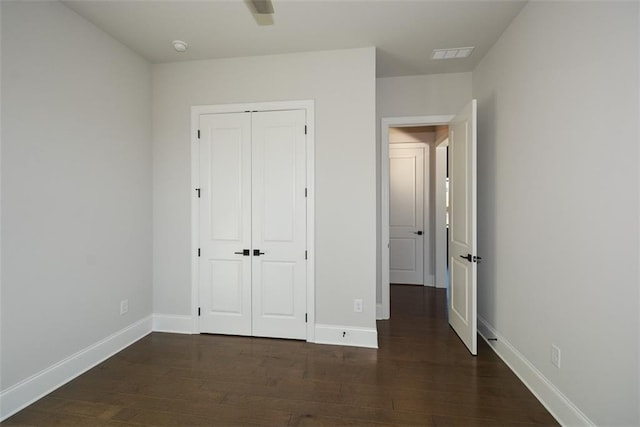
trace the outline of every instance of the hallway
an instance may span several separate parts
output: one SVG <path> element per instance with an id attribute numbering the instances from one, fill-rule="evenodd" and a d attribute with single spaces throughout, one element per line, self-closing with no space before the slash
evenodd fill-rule
<path id="1" fill-rule="evenodd" d="M 213 335 L 186 335 L 153 333 L 5 421 L 6 426 L 46 426 L 50 425 L 101 426 L 159 425 L 443 425 L 478 426 L 556 425 L 555 421 L 534 397 L 482 340 L 479 344 L 479 356 L 473 357 L 447 324 L 445 294 L 444 290 L 414 286 L 393 285 L 391 289 L 392 320 L 378 322 L 380 349 L 318 345 L 297 341 Z"/>

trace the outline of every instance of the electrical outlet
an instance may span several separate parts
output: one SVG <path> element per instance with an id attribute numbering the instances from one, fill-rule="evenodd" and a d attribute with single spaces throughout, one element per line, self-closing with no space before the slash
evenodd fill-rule
<path id="1" fill-rule="evenodd" d="M 363 312 L 363 300 L 361 299 L 354 299 L 354 312 L 358 312 L 359 313 Z"/>
<path id="2" fill-rule="evenodd" d="M 123 315 L 127 313 L 128 311 L 128 299 L 127 299 L 120 301 L 120 315 Z"/>
<path id="3" fill-rule="evenodd" d="M 552 344 L 551 347 L 551 362 L 555 367 L 560 368 L 561 364 L 561 350 L 556 345 Z"/>

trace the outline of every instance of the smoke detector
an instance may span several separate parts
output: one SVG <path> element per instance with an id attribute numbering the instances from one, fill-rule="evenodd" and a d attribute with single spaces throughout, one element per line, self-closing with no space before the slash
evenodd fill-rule
<path id="1" fill-rule="evenodd" d="M 188 49 L 188 45 L 186 42 L 179 40 L 175 40 L 172 42 L 174 49 L 178 52 L 184 52 Z"/>

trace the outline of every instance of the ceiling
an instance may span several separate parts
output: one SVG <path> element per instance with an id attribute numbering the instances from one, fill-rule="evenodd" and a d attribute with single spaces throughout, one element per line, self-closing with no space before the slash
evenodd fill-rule
<path id="1" fill-rule="evenodd" d="M 273 0 L 275 12 L 270 25 L 263 22 L 265 18 L 253 14 L 248 0 L 212 0 L 208 1 L 166 0 L 116 0 L 108 1 L 66 0 L 66 5 L 153 63 L 276 54 L 373 46 L 377 47 L 377 76 L 382 77 L 471 71 L 486 53 L 525 4 L 524 0 L 414 0 Z M 432 49 L 475 46 L 473 53 L 467 59 L 430 60 Z M 190 46 L 186 53 L 177 53 L 170 43 L 176 39 L 185 40 Z"/>

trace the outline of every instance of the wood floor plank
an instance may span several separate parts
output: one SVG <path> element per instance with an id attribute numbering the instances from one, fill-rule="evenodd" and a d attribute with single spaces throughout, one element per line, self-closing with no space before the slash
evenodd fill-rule
<path id="1" fill-rule="evenodd" d="M 44 426 L 77 427 L 117 427 L 139 425 L 115 420 L 102 420 L 91 417 L 47 411 L 34 410 L 24 411 L 15 415 L 1 424 L 12 427 L 23 426 L 31 426 L 29 427 Z"/>
<path id="2" fill-rule="evenodd" d="M 500 422 L 515 422 L 537 424 L 553 424 L 554 420 L 544 409 L 523 411 L 519 408 L 507 408 L 503 407 L 469 403 L 463 403 L 456 400 L 449 402 L 441 402 L 425 399 L 408 399 L 393 399 L 394 408 L 398 410 L 421 412 L 427 414 L 453 417 L 458 416 L 463 417 L 494 420 Z"/>
<path id="3" fill-rule="evenodd" d="M 300 415 L 293 417 L 289 425 L 292 426 L 306 427 L 313 426 L 324 426 L 328 427 L 339 426 L 373 426 L 373 427 L 390 426 L 394 424 L 390 424 L 377 422 L 365 422 L 361 420 L 357 420 L 338 417 L 315 416 L 306 414 L 304 415 Z"/>
<path id="4" fill-rule="evenodd" d="M 392 320 L 378 322 L 379 349 L 310 344 L 301 341 L 216 335 L 187 335 L 154 332 L 1 423 L 5 426 L 182 426 L 190 425 L 357 426 L 420 425 L 425 426 L 512 426 L 557 425 L 554 419 L 484 341 L 478 341 L 478 356 L 473 357 L 447 323 L 445 294 L 443 290 L 414 286 L 391 286 Z"/>
<path id="5" fill-rule="evenodd" d="M 398 425 L 423 425 L 430 424 L 429 417 L 417 412 L 401 411 L 360 406 L 354 406 L 345 404 L 299 400 L 285 399 L 274 397 L 258 396 L 246 394 L 242 395 L 229 393 L 223 402 L 224 404 L 237 407 L 264 406 L 305 415 L 311 417 L 335 417 L 338 413 L 340 418 L 357 421 L 362 423 L 377 422 Z"/>

